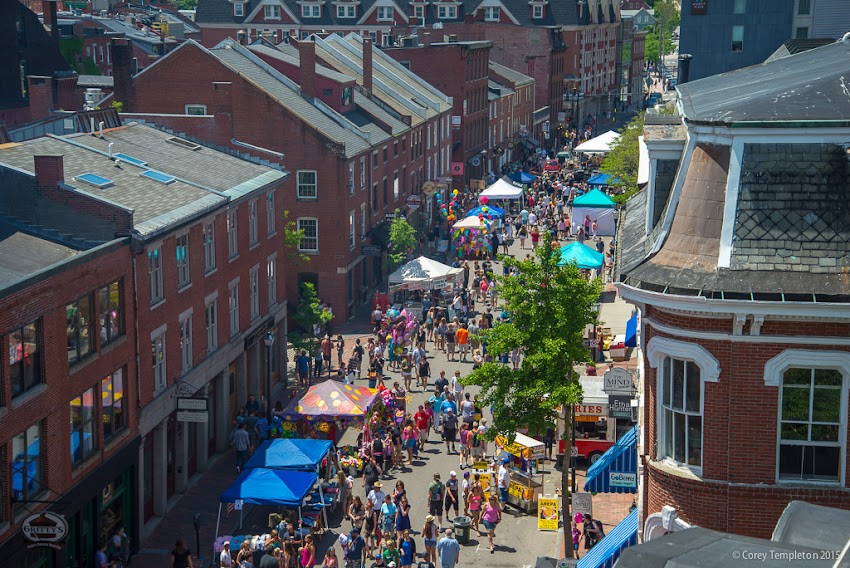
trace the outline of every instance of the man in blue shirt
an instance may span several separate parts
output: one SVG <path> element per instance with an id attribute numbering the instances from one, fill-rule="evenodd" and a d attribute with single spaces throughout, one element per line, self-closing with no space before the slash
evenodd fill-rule
<path id="1" fill-rule="evenodd" d="M 447 528 L 445 532 L 445 537 L 438 542 L 437 547 L 438 556 L 441 568 L 454 568 L 459 561 L 460 546 L 458 542 L 453 536 L 453 529 Z"/>
<path id="2" fill-rule="evenodd" d="M 346 568 L 361 568 L 364 561 L 365 543 L 364 539 L 361 537 L 359 529 L 355 527 L 352 530 L 350 534 L 350 540 L 345 559 L 346 559 Z"/>
<path id="3" fill-rule="evenodd" d="M 94 568 L 108 568 L 109 564 L 108 559 L 106 553 L 106 542 L 102 542 L 98 544 L 98 548 L 95 554 L 94 563 Z"/>

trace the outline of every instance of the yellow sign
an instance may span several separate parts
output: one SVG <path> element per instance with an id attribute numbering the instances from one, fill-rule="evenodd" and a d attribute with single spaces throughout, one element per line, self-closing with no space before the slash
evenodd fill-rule
<path id="1" fill-rule="evenodd" d="M 473 464 L 473 469 L 476 470 L 483 471 L 487 471 L 489 470 L 489 466 L 488 462 L 481 460 L 483 461 L 475 461 Z"/>
<path id="2" fill-rule="evenodd" d="M 539 459 L 544 457 L 544 446 L 534 447 L 533 449 L 515 442 L 511 443 L 505 438 L 501 436 L 497 436 L 495 441 L 497 446 L 501 447 L 506 452 L 511 455 L 519 457 L 526 460 Z"/>
<path id="3" fill-rule="evenodd" d="M 524 493 L 525 487 L 515 483 L 510 483 L 508 491 L 509 495 L 516 497 L 521 499 L 524 498 Z"/>
<path id="4" fill-rule="evenodd" d="M 559 522 L 559 507 L 558 498 L 538 497 L 538 530 L 546 530 L 557 531 Z"/>

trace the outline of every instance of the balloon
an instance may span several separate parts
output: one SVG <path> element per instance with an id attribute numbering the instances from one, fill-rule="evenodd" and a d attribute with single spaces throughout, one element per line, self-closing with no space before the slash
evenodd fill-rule
<path id="1" fill-rule="evenodd" d="M 456 189 L 453 190 L 453 195 L 456 196 L 458 195 L 459 191 Z"/>
<path id="2" fill-rule="evenodd" d="M 482 211 L 485 213 L 487 213 L 489 212 L 489 208 L 485 205 L 486 206 L 482 207 Z"/>
<path id="3" fill-rule="evenodd" d="M 441 208 L 445 210 L 447 207 L 447 205 L 446 204 L 442 204 L 441 207 Z"/>
<path id="4" fill-rule="evenodd" d="M 481 220 L 483 219 L 483 214 L 478 213 L 480 214 L 478 214 L 478 219 Z"/>
<path id="5" fill-rule="evenodd" d="M 479 202 L 481 205 L 485 205 L 487 204 L 489 200 L 487 196 L 482 195 L 482 196 L 479 197 Z"/>

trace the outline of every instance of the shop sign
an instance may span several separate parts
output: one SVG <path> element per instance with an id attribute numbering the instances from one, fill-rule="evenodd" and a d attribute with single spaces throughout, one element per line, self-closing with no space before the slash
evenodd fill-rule
<path id="1" fill-rule="evenodd" d="M 619 472 L 613 472 L 613 471 L 609 473 L 609 485 L 612 487 L 623 487 L 632 488 L 637 487 L 637 473 Z"/>
<path id="2" fill-rule="evenodd" d="M 473 464 L 473 469 L 476 470 L 480 470 L 485 471 L 489 470 L 489 465 L 487 461 L 475 461 Z"/>
<path id="3" fill-rule="evenodd" d="M 453 176 L 464 176 L 464 162 L 452 162 L 450 166 L 450 171 Z"/>
<path id="4" fill-rule="evenodd" d="M 540 496 L 538 499 L 538 530 L 558 531 L 559 522 L 559 506 L 557 498 L 553 498 Z"/>
<path id="5" fill-rule="evenodd" d="M 209 415 L 206 411 L 201 412 L 199 411 L 176 411 L 176 419 L 181 422 L 203 423 L 207 423 Z"/>
<path id="6" fill-rule="evenodd" d="M 572 507 L 571 509 L 573 514 L 580 513 L 584 516 L 588 515 L 592 515 L 592 493 L 577 492 L 572 494 Z"/>
<path id="7" fill-rule="evenodd" d="M 200 411 L 206 412 L 208 409 L 208 398 L 177 397 L 177 410 Z"/>
<path id="8" fill-rule="evenodd" d="M 610 394 L 631 394 L 635 391 L 631 373 L 625 369 L 621 368 L 614 368 L 605 372 L 603 379 L 603 391 Z"/>
<path id="9" fill-rule="evenodd" d="M 360 255 L 368 257 L 380 257 L 382 253 L 380 246 L 376 245 L 362 245 Z"/>
<path id="10" fill-rule="evenodd" d="M 462 118 L 461 116 L 453 115 L 451 118 L 451 122 L 453 130 L 459 130 L 461 126 L 462 122 Z"/>
<path id="11" fill-rule="evenodd" d="M 525 499 L 525 492 L 527 488 L 515 482 L 511 482 L 508 489 L 508 494 L 519 499 Z"/>
<path id="12" fill-rule="evenodd" d="M 545 446 L 536 446 L 532 448 L 527 447 L 515 442 L 509 442 L 507 438 L 497 436 L 495 442 L 499 446 L 507 453 L 514 456 L 520 457 L 526 460 L 541 459 L 544 457 Z"/>
<path id="13" fill-rule="evenodd" d="M 631 404 L 632 399 L 630 396 L 620 395 L 611 395 L 609 398 L 609 409 L 608 416 L 614 418 L 621 418 L 630 419 L 632 415 Z"/>
<path id="14" fill-rule="evenodd" d="M 575 405 L 575 414 L 578 416 L 603 416 L 607 415 L 607 404 L 599 404 L 597 405 Z"/>
<path id="15" fill-rule="evenodd" d="M 251 333 L 245 338 L 244 347 L 246 351 L 256 342 L 261 340 L 267 333 L 271 332 L 275 324 L 273 316 L 261 324 Z"/>
<path id="16" fill-rule="evenodd" d="M 691 0 L 691 15 L 707 15 L 707 4 L 708 0 Z"/>
<path id="17" fill-rule="evenodd" d="M 25 539 L 30 542 L 27 548 L 46 547 L 60 549 L 66 537 L 68 530 L 67 523 L 63 516 L 50 512 L 42 512 L 28 517 L 22 523 L 21 530 Z"/>

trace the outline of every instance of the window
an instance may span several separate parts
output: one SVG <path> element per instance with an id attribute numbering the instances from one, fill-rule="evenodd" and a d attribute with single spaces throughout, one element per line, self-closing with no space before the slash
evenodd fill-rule
<path id="1" fill-rule="evenodd" d="M 321 5 L 316 4 L 312 5 L 301 5 L 301 13 L 302 17 L 307 18 L 317 18 L 321 17 Z"/>
<path id="2" fill-rule="evenodd" d="M 124 406 L 124 370 L 120 369 L 112 374 L 101 380 L 102 419 L 103 425 L 103 438 L 105 442 L 109 440 L 127 426 L 126 417 L 123 410 Z"/>
<path id="3" fill-rule="evenodd" d="M 309 252 L 318 252 L 318 220 L 314 218 L 299 218 L 297 221 L 297 227 L 299 231 L 303 231 L 303 235 L 299 244 L 299 250 Z"/>
<path id="4" fill-rule="evenodd" d="M 351 210 L 349 217 L 349 247 L 352 251 L 355 247 L 356 237 L 356 214 L 354 210 Z"/>
<path id="5" fill-rule="evenodd" d="M 388 204 L 388 181 L 386 177 L 384 177 L 383 180 L 383 207 L 386 208 Z"/>
<path id="6" fill-rule="evenodd" d="M 79 361 L 92 352 L 93 348 L 93 313 L 91 296 L 85 296 L 66 306 L 66 326 L 68 359 L 69 365 Z"/>
<path id="7" fill-rule="evenodd" d="M 361 190 L 365 189 L 366 183 L 366 166 L 365 157 L 360 157 L 360 188 Z"/>
<path id="8" fill-rule="evenodd" d="M 33 322 L 11 332 L 9 336 L 10 340 L 9 350 L 10 360 L 10 369 L 9 374 L 12 390 L 12 396 L 15 397 L 26 392 L 33 387 L 42 382 L 40 331 L 40 326 L 39 322 Z"/>
<path id="9" fill-rule="evenodd" d="M 500 21 L 500 7 L 496 6 L 484 7 L 484 13 L 485 21 Z"/>
<path id="10" fill-rule="evenodd" d="M 532 18 L 537 19 L 542 19 L 543 17 L 543 6 L 541 5 L 533 5 L 532 8 Z"/>
<path id="11" fill-rule="evenodd" d="M 264 5 L 264 19 L 281 19 L 281 10 L 279 5 Z"/>
<path id="12" fill-rule="evenodd" d="M 664 457 L 692 467 L 702 467 L 702 385 L 700 368 L 695 362 L 665 357 L 659 369 L 660 379 L 659 387 L 661 391 L 661 406 L 659 416 L 659 457 Z"/>
<path id="13" fill-rule="evenodd" d="M 12 476 L 14 480 L 12 491 L 13 502 L 25 503 L 39 495 L 44 489 L 42 484 L 43 476 L 43 464 L 41 459 L 42 453 L 40 447 L 41 423 L 36 423 L 13 438 L 12 447 L 13 456 L 12 467 Z"/>
<path id="14" fill-rule="evenodd" d="M 233 4 L 234 16 L 239 17 L 244 17 L 244 6 L 241 2 L 237 2 Z"/>
<path id="15" fill-rule="evenodd" d="M 260 312 L 259 297 L 259 279 L 258 275 L 259 271 L 259 267 L 253 267 L 249 273 L 249 290 L 250 312 L 250 317 L 252 321 L 259 317 Z"/>
<path id="16" fill-rule="evenodd" d="M 192 368 L 193 364 L 192 339 L 192 321 L 191 312 L 190 312 L 182 318 L 179 328 L 179 334 L 181 358 L 181 367 L 184 374 Z"/>
<path id="17" fill-rule="evenodd" d="M 276 278 L 276 256 L 272 256 L 267 259 L 267 276 L 268 298 L 269 307 L 275 305 L 277 301 Z"/>
<path id="18" fill-rule="evenodd" d="M 163 332 L 152 338 L 152 364 L 153 376 L 154 394 L 162 391 L 166 386 L 166 362 L 165 339 L 165 333 Z"/>
<path id="19" fill-rule="evenodd" d="M 424 19 L 425 6 L 418 5 L 413 7 L 413 16 L 420 19 Z"/>
<path id="20" fill-rule="evenodd" d="M 217 301 L 214 297 L 205 307 L 205 324 L 207 339 L 208 352 L 214 352 L 217 348 Z"/>
<path id="21" fill-rule="evenodd" d="M 123 321 L 123 302 L 120 281 L 116 281 L 98 290 L 98 304 L 101 348 L 124 334 Z"/>
<path id="22" fill-rule="evenodd" d="M 70 446 L 71 458 L 73 467 L 77 467 L 91 457 L 98 446 L 97 441 L 97 432 L 95 418 L 97 413 L 94 407 L 96 401 L 94 388 L 90 388 L 77 397 L 70 401 Z"/>
<path id="23" fill-rule="evenodd" d="M 276 232 L 276 223 L 275 200 L 275 191 L 269 191 L 266 196 L 266 210 L 267 232 L 267 236 L 272 237 Z"/>
<path id="24" fill-rule="evenodd" d="M 207 114 L 207 109 L 206 105 L 198 104 L 186 104 L 184 109 L 186 115 L 196 115 L 201 116 Z"/>
<path id="25" fill-rule="evenodd" d="M 161 246 L 148 251 L 149 269 L 150 303 L 153 304 L 163 300 L 163 279 L 161 259 Z"/>
<path id="26" fill-rule="evenodd" d="M 185 234 L 176 238 L 175 250 L 177 267 L 178 289 L 180 289 L 190 284 L 190 273 L 188 253 L 188 243 L 189 241 L 188 234 Z"/>
<path id="27" fill-rule="evenodd" d="M 393 192 L 394 200 L 397 201 L 399 197 L 400 190 L 399 185 L 399 179 L 397 174 L 396 173 L 393 182 Z"/>
<path id="28" fill-rule="evenodd" d="M 297 179 L 297 197 L 300 199 L 317 199 L 317 171 L 305 171 L 303 170 L 296 173 Z"/>
<path id="29" fill-rule="evenodd" d="M 231 336 L 238 334 L 240 330 L 239 315 L 238 283 L 231 287 L 229 294 L 229 310 L 230 328 Z"/>
<path id="30" fill-rule="evenodd" d="M 238 255 L 238 243 L 237 210 L 238 209 L 234 208 L 228 211 L 227 223 L 228 245 L 228 254 L 231 259 Z"/>
<path id="31" fill-rule="evenodd" d="M 732 43 L 731 48 L 732 52 L 743 52 L 744 26 L 738 25 L 732 26 Z"/>
<path id="32" fill-rule="evenodd" d="M 377 19 L 380 21 L 393 21 L 393 8 L 390 6 L 377 6 Z"/>
<path id="33" fill-rule="evenodd" d="M 811 9 L 810 0 L 798 0 L 798 6 L 797 15 L 810 15 Z"/>
<path id="34" fill-rule="evenodd" d="M 356 6 L 352 5 L 337 5 L 337 18 L 356 18 Z"/>
<path id="35" fill-rule="evenodd" d="M 365 238 L 367 221 L 366 216 L 366 204 L 364 203 L 360 205 L 360 215 L 361 219 L 360 224 L 360 234 L 361 242 Z"/>
<path id="36" fill-rule="evenodd" d="M 733 14 L 744 14 L 746 11 L 746 0 L 734 0 L 733 9 Z"/>
<path id="37" fill-rule="evenodd" d="M 790 368 L 784 372 L 780 400 L 780 427 L 778 459 L 779 479 L 798 481 L 840 481 L 843 462 L 842 449 L 846 432 L 846 421 L 841 410 L 847 405 L 843 387 L 843 378 L 840 371 L 831 369 Z"/>
<path id="38" fill-rule="evenodd" d="M 203 229 L 203 240 L 204 262 L 205 272 L 208 273 L 216 268 L 215 247 L 215 231 L 214 222 L 204 224 Z"/>
<path id="39" fill-rule="evenodd" d="M 457 6 L 438 6 L 438 19 L 457 19 Z"/>
<path id="40" fill-rule="evenodd" d="M 258 236 L 258 203 L 256 199 L 248 202 L 249 224 L 249 245 L 253 246 L 257 244 L 259 239 Z"/>
<path id="41" fill-rule="evenodd" d="M 353 195 L 355 187 L 355 164 L 353 161 L 348 164 L 348 180 L 347 184 L 348 186 L 349 195 Z"/>
<path id="42" fill-rule="evenodd" d="M 807 27 L 797 27 L 796 30 L 795 37 L 798 39 L 807 39 L 809 35 L 809 28 Z"/>
<path id="43" fill-rule="evenodd" d="M 386 164 L 388 160 L 388 151 L 387 147 L 384 147 L 383 150 L 383 163 Z"/>

